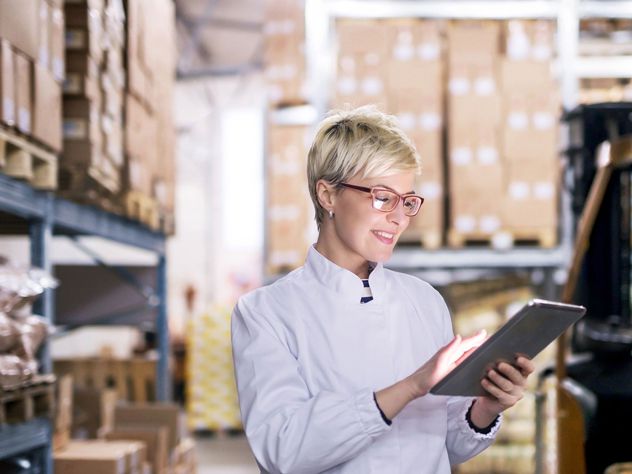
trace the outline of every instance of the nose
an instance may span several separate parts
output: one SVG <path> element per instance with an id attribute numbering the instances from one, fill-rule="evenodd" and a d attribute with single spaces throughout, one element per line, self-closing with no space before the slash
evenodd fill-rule
<path id="1" fill-rule="evenodd" d="M 388 213 L 387 217 L 390 222 L 399 226 L 403 222 L 409 217 L 404 214 L 403 200 L 401 198 L 400 201 L 394 209 Z"/>

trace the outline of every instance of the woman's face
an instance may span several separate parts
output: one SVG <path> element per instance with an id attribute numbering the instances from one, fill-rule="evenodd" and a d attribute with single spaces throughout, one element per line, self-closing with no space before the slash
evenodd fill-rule
<path id="1" fill-rule="evenodd" d="M 374 209 L 372 205 L 372 195 L 358 190 L 346 188 L 340 188 L 337 192 L 334 205 L 335 216 L 332 221 L 335 237 L 343 247 L 351 260 L 381 262 L 389 259 L 400 236 L 409 224 L 411 218 L 404 214 L 402 199 L 392 211 L 384 212 Z M 347 184 L 357 185 L 369 188 L 377 186 L 390 189 L 401 195 L 414 192 L 415 175 L 412 171 L 383 177 L 364 179 L 355 177 L 348 180 Z"/>

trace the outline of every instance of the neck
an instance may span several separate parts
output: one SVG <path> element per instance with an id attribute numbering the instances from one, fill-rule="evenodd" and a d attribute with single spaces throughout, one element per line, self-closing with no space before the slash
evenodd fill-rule
<path id="1" fill-rule="evenodd" d="M 340 267 L 350 271 L 362 279 L 367 279 L 369 275 L 369 262 L 360 256 L 355 254 L 351 251 L 341 242 L 328 236 L 325 228 L 321 228 L 315 248 L 319 253 Z"/>

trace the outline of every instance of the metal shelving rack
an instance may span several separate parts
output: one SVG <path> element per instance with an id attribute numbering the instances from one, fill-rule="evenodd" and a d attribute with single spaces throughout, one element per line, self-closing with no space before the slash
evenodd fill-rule
<path id="1" fill-rule="evenodd" d="M 312 101 L 319 117 L 326 112 L 327 100 L 334 83 L 331 74 L 333 61 L 333 20 L 340 18 L 362 18 L 367 19 L 386 18 L 483 19 L 499 20 L 516 19 L 550 19 L 556 21 L 558 27 L 557 48 L 558 52 L 557 65 L 564 109 L 571 109 L 578 103 L 579 79 L 589 77 L 632 77 L 632 57 L 579 57 L 579 21 L 584 18 L 632 18 L 632 1 L 534 0 L 438 0 L 418 1 L 306 0 L 306 45 L 308 77 L 314 91 Z M 570 213 L 570 199 L 566 192 L 561 194 L 560 245 L 552 249 L 534 249 L 516 248 L 504 250 L 484 249 L 442 249 L 430 251 L 410 248 L 397 248 L 388 264 L 392 268 L 421 276 L 443 274 L 438 280 L 446 282 L 465 268 L 472 275 L 475 270 L 487 271 L 491 270 L 502 271 L 513 269 L 544 271 L 551 280 L 562 280 L 572 251 L 573 225 Z M 292 111 L 285 111 L 286 122 L 292 118 Z M 563 141 L 567 132 L 562 129 Z"/>
<path id="2" fill-rule="evenodd" d="M 52 267 L 51 258 L 51 247 L 53 235 L 81 236 L 96 236 L 151 251 L 157 255 L 156 308 L 157 312 L 155 325 L 158 343 L 157 383 L 156 390 L 157 399 L 164 401 L 169 400 L 171 387 L 168 366 L 169 343 L 166 304 L 166 279 L 165 236 L 122 217 L 87 206 L 61 199 L 48 192 L 37 191 L 27 184 L 0 174 L 0 232 L 3 227 L 3 215 L 16 217 L 27 223 L 30 240 L 31 264 L 50 271 Z M 17 454 L 31 452 L 33 456 L 45 456 L 39 460 L 44 462 L 44 474 L 52 474 L 51 429 L 49 421 L 37 419 L 25 423 L 0 427 L 0 460 Z M 54 323 L 54 293 L 49 289 L 38 301 L 37 313 L 45 317 L 50 324 Z M 40 355 L 42 372 L 50 372 L 52 368 L 48 348 L 44 346 Z"/>

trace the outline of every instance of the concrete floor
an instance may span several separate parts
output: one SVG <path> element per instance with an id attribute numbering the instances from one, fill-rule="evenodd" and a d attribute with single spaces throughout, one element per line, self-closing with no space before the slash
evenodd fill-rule
<path id="1" fill-rule="evenodd" d="M 211 437 L 196 437 L 196 451 L 198 463 L 197 474 L 260 474 L 252 455 L 245 436 L 230 436 L 221 434 Z"/>

